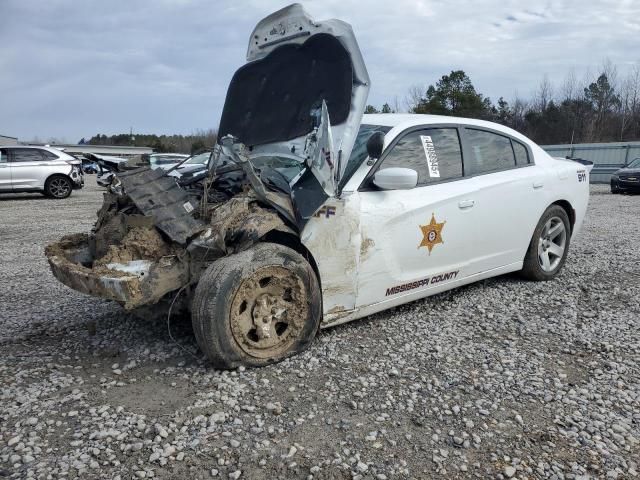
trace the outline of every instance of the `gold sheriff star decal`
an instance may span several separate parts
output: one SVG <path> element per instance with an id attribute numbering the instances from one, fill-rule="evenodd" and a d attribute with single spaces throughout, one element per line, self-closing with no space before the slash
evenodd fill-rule
<path id="1" fill-rule="evenodd" d="M 431 252 L 435 245 L 443 243 L 441 232 L 446 222 L 438 223 L 435 218 L 434 214 L 432 212 L 432 217 L 430 222 L 426 225 L 419 225 L 423 235 L 423 239 L 418 248 L 423 247 L 427 247 L 429 251 L 429 256 Z"/>

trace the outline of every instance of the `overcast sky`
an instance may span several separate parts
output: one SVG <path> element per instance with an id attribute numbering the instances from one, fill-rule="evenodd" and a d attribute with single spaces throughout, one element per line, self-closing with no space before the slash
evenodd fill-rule
<path id="1" fill-rule="evenodd" d="M 18 136 L 21 140 L 60 138 L 74 143 L 97 133 L 111 134 L 129 131 L 160 134 L 189 133 L 199 129 L 216 128 L 230 76 L 243 63 L 250 31 L 262 17 L 288 4 L 272 0 L 176 0 L 144 1 L 0 0 L 0 134 Z M 454 69 L 466 70 L 478 91 L 493 98 L 530 95 L 545 73 L 558 84 L 572 67 L 580 79 L 589 66 L 594 73 L 606 57 L 617 66 L 621 76 L 640 58 L 640 0 L 477 0 L 311 0 L 302 2 L 315 19 L 339 18 L 352 24 L 367 63 L 372 85 L 369 103 L 376 105 L 403 98 L 411 85 L 427 85 Z"/>

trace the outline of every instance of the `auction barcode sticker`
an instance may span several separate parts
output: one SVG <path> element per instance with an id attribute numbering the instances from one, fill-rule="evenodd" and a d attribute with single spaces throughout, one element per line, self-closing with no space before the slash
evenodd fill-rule
<path id="1" fill-rule="evenodd" d="M 431 136 L 422 135 L 420 136 L 427 161 L 428 167 L 429 176 L 439 178 L 440 176 L 438 160 L 434 145 Z"/>
<path id="2" fill-rule="evenodd" d="M 190 202 L 185 202 L 183 205 L 183 206 L 187 213 L 191 213 L 194 209 Z"/>

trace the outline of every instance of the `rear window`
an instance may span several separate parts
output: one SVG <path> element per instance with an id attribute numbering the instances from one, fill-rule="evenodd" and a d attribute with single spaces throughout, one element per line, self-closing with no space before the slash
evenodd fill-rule
<path id="1" fill-rule="evenodd" d="M 52 152 L 45 150 L 41 150 L 41 152 L 46 159 L 50 159 L 54 160 L 59 158 L 57 155 Z"/>
<path id="2" fill-rule="evenodd" d="M 507 137 L 486 131 L 466 128 L 466 134 L 467 140 L 471 150 L 471 158 L 465 160 L 465 173 L 471 175 L 493 172 L 512 168 L 516 167 L 514 151 L 511 145 L 511 140 Z"/>
<path id="3" fill-rule="evenodd" d="M 512 140 L 512 143 L 515 155 L 516 165 L 520 166 L 522 165 L 526 165 L 530 163 L 528 152 L 524 145 L 516 141 Z"/>

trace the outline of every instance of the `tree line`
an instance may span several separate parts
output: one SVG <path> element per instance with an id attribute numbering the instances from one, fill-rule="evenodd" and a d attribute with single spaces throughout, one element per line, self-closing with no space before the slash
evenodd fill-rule
<path id="1" fill-rule="evenodd" d="M 571 70 L 560 85 L 553 85 L 546 75 L 529 98 L 523 98 L 516 94 L 509 102 L 502 96 L 495 102 L 477 91 L 468 75 L 462 70 L 456 70 L 444 75 L 435 83 L 426 87 L 414 86 L 410 88 L 401 103 L 396 98 L 392 105 L 386 103 L 380 108 L 368 104 L 364 113 L 382 113 L 407 112 L 483 119 L 503 124 L 522 133 L 541 145 L 571 143 L 626 141 L 640 140 L 640 64 L 636 63 L 624 78 L 619 76 L 616 67 L 609 62 L 605 62 L 594 76 L 589 71 L 581 81 Z M 144 146 L 153 148 L 156 152 L 195 153 L 212 148 L 217 139 L 217 131 L 211 129 L 198 131 L 188 135 L 122 134 L 108 136 L 99 133 L 88 140 L 82 139 L 81 143 L 96 145 Z"/>
<path id="2" fill-rule="evenodd" d="M 217 132 L 213 129 L 197 131 L 189 135 L 163 135 L 130 133 L 110 135 L 98 134 L 87 140 L 81 139 L 79 144 L 99 145 L 130 146 L 151 147 L 156 153 L 180 153 L 195 154 L 213 148 L 217 140 Z"/>
<path id="3" fill-rule="evenodd" d="M 517 95 L 509 102 L 502 97 L 494 104 L 491 99 L 477 92 L 469 76 L 462 70 L 457 70 L 443 76 L 433 85 L 423 88 L 416 86 L 410 88 L 404 99 L 404 110 L 408 112 L 484 119 L 502 124 L 517 130 L 541 145 L 547 144 L 628 141 L 640 140 L 640 64 L 635 64 L 624 78 L 619 78 L 616 67 L 607 61 L 595 76 L 588 75 L 582 80 L 578 80 L 574 71 L 569 72 L 562 85 L 554 86 L 545 75 L 530 99 L 525 99 Z M 387 103 L 379 110 L 371 104 L 367 106 L 366 113 L 389 113 L 403 110 L 396 99 L 394 109 Z"/>

